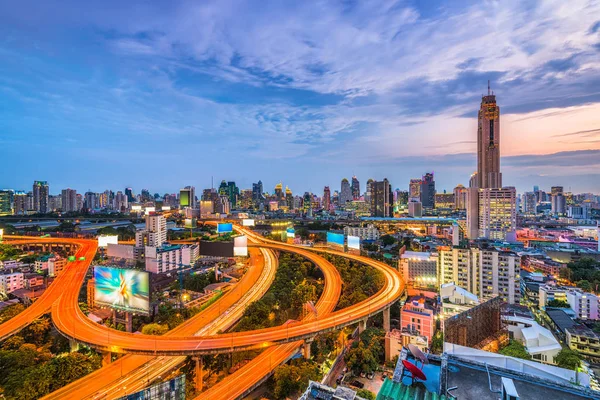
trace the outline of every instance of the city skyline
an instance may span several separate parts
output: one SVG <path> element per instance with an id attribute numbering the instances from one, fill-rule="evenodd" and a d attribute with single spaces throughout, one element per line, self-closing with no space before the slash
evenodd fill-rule
<path id="1" fill-rule="evenodd" d="M 81 191 L 132 186 L 165 193 L 186 185 L 209 187 L 210 178 L 234 180 L 243 188 L 260 179 L 270 188 L 283 179 L 295 192 L 317 192 L 355 174 L 360 180 L 388 178 L 394 189 L 407 187 L 409 179 L 434 171 L 438 188 L 450 190 L 458 184 L 467 185 L 470 174 L 476 170 L 476 110 L 489 79 L 502 107 L 502 167 L 505 183 L 524 193 L 534 185 L 545 187 L 560 185 L 574 192 L 600 192 L 600 174 L 593 172 L 600 165 L 600 103 L 598 69 L 600 23 L 593 17 L 600 12 L 597 2 L 571 2 L 566 13 L 563 4 L 503 3 L 491 6 L 467 2 L 443 7 L 428 3 L 325 3 L 319 10 L 302 5 L 266 4 L 260 7 L 251 4 L 175 3 L 162 7 L 146 3 L 110 4 L 85 11 L 76 3 L 62 3 L 63 13 L 46 13 L 48 5 L 38 6 L 34 14 L 26 2 L 0 8 L 4 40 L 0 45 L 0 91 L 1 155 L 8 165 L 16 165 L 23 155 L 14 149 L 25 145 L 35 161 L 22 165 L 2 181 L 1 186 L 19 188 L 26 182 L 44 178 L 55 188 L 74 187 Z M 151 175 L 139 166 L 146 161 L 165 165 Z"/>

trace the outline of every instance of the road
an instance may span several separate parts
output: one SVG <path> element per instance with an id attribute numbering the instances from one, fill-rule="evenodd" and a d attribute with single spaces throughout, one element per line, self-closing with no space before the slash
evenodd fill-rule
<path id="1" fill-rule="evenodd" d="M 108 399 L 117 398 L 142 389 L 150 382 L 164 376 L 170 371 L 186 360 L 186 356 L 172 357 L 163 356 L 159 357 L 132 355 L 126 355 L 112 363 L 48 395 L 43 399 Z M 166 335 L 186 335 L 215 334 L 219 331 L 227 329 L 242 315 L 246 305 L 259 299 L 267 291 L 275 276 L 277 262 L 272 250 L 254 249 L 251 253 L 250 268 L 237 284 L 226 294 L 206 309 L 174 329 L 166 333 Z"/>

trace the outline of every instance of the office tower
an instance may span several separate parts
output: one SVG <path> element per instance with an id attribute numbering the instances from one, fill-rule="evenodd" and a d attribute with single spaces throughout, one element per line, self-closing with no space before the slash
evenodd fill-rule
<path id="1" fill-rule="evenodd" d="M 393 201 L 393 195 L 391 187 L 386 177 L 381 181 L 374 181 L 371 185 L 371 199 L 370 203 L 371 215 L 375 217 L 393 217 L 393 211 L 392 205 Z"/>
<path id="2" fill-rule="evenodd" d="M 516 239 L 516 190 L 510 187 L 502 188 L 502 176 L 500 172 L 500 133 L 499 124 L 500 110 L 496 103 L 496 96 L 491 92 L 488 83 L 488 94 L 482 97 L 478 118 L 477 145 L 478 150 L 477 157 L 477 173 L 471 176 L 467 198 L 467 236 L 472 239 L 479 237 L 512 241 Z"/>
<path id="3" fill-rule="evenodd" d="M 370 203 L 372 190 L 372 183 L 375 181 L 372 179 L 368 179 L 367 183 L 366 184 L 365 201 L 365 202 Z"/>
<path id="4" fill-rule="evenodd" d="M 433 173 L 427 173 L 421 178 L 420 189 L 420 200 L 424 208 L 431 209 L 435 207 L 435 196 L 436 192 L 435 187 L 435 183 Z"/>
<path id="5" fill-rule="evenodd" d="M 442 192 L 444 193 L 436 193 L 435 196 L 435 202 L 434 204 L 436 209 L 450 209 L 448 210 L 454 209 L 455 203 L 454 193 L 446 193 L 446 191 Z"/>
<path id="6" fill-rule="evenodd" d="M 99 207 L 102 209 L 112 208 L 113 206 L 114 193 L 110 190 L 105 190 L 103 193 L 99 194 Z"/>
<path id="7" fill-rule="evenodd" d="M 341 189 L 339 195 L 339 206 L 340 208 L 344 208 L 347 202 L 349 202 L 353 200 L 351 187 L 349 182 L 345 177 L 341 182 Z"/>
<path id="8" fill-rule="evenodd" d="M 352 177 L 351 185 L 351 189 L 353 200 L 359 200 L 361 196 L 360 189 L 360 184 L 356 176 Z"/>
<path id="9" fill-rule="evenodd" d="M 228 195 L 218 195 L 214 203 L 214 212 L 220 214 L 229 214 L 231 210 L 231 206 L 230 199 Z"/>
<path id="10" fill-rule="evenodd" d="M 113 208 L 119 212 L 123 212 L 128 209 L 128 197 L 123 192 L 119 191 L 118 191 L 115 196 L 114 200 L 114 204 Z"/>
<path id="11" fill-rule="evenodd" d="M 132 188 L 128 187 L 129 188 L 125 188 L 125 194 L 127 197 L 128 203 L 132 203 L 136 202 L 135 196 L 134 196 Z"/>
<path id="12" fill-rule="evenodd" d="M 77 203 L 77 192 L 73 189 L 68 188 L 62 190 L 61 195 L 62 193 L 62 212 L 72 212 L 79 211 L 76 209 Z"/>
<path id="13" fill-rule="evenodd" d="M 227 182 L 223 180 L 220 185 L 219 190 L 219 194 L 227 196 L 229 200 L 229 204 L 231 208 L 235 208 L 237 204 L 237 199 L 239 195 L 239 189 L 236 185 L 234 181 Z"/>
<path id="14" fill-rule="evenodd" d="M 191 186 L 187 186 L 180 190 L 179 203 L 180 208 L 188 207 L 194 209 L 196 208 L 195 193 L 195 187 Z"/>
<path id="15" fill-rule="evenodd" d="M 36 212 L 41 213 L 45 213 L 49 212 L 49 184 L 45 181 L 34 181 L 32 193 L 33 193 L 33 208 Z"/>
<path id="16" fill-rule="evenodd" d="M 86 192 L 84 195 L 84 208 L 88 210 L 92 210 L 93 209 L 98 208 L 98 203 L 97 194 L 93 192 Z"/>
<path id="17" fill-rule="evenodd" d="M 537 194 L 534 192 L 527 192 L 523 194 L 522 208 L 522 212 L 525 214 L 536 214 L 537 210 Z"/>
<path id="18" fill-rule="evenodd" d="M 455 187 L 453 191 L 454 193 L 454 208 L 457 210 L 465 210 L 466 208 L 467 196 L 467 188 L 460 184 Z"/>
<path id="19" fill-rule="evenodd" d="M 408 203 L 408 213 L 410 217 L 412 217 L 417 218 L 422 217 L 422 206 L 420 202 L 414 202 L 414 201 Z"/>
<path id="20" fill-rule="evenodd" d="M 562 186 L 553 186 L 551 189 L 551 211 L 553 215 L 564 215 L 566 208 L 566 199 L 564 195 L 563 188 Z"/>
<path id="21" fill-rule="evenodd" d="M 294 210 L 294 199 L 292 191 L 286 185 L 285 196 L 285 204 L 288 208 L 290 210 Z"/>
<path id="22" fill-rule="evenodd" d="M 482 237 L 495 240 L 507 241 L 513 241 L 517 239 L 514 235 L 516 228 L 516 189 L 512 187 L 494 189 L 491 188 L 479 190 L 479 237 Z"/>
<path id="23" fill-rule="evenodd" d="M 331 210 L 330 209 L 331 203 L 331 194 L 329 186 L 325 186 L 324 188 L 323 197 L 323 209 L 327 211 Z"/>
<path id="24" fill-rule="evenodd" d="M 12 215 L 14 206 L 14 191 L 9 189 L 0 190 L 0 215 Z"/>
<path id="25" fill-rule="evenodd" d="M 167 235 L 166 220 L 162 214 L 158 214 L 147 215 L 145 223 L 146 225 L 144 230 L 136 232 L 136 247 L 141 248 L 146 246 L 155 247 L 159 247 L 166 243 L 167 239 Z"/>
<path id="26" fill-rule="evenodd" d="M 252 197 L 255 207 L 257 207 L 262 203 L 264 202 L 263 191 L 263 185 L 260 179 L 257 183 L 253 183 L 252 186 Z"/>
<path id="27" fill-rule="evenodd" d="M 412 202 L 421 202 L 421 179 L 411 179 L 409 185 L 409 200 L 408 198 L 409 203 Z"/>
<path id="28" fill-rule="evenodd" d="M 13 198 L 14 206 L 14 214 L 17 215 L 24 215 L 27 213 L 28 209 L 28 197 L 26 193 L 22 191 L 15 191 Z"/>
<path id="29" fill-rule="evenodd" d="M 200 203 L 200 216 L 201 218 L 205 218 L 209 215 L 214 213 L 214 204 L 212 200 L 201 200 Z"/>
<path id="30" fill-rule="evenodd" d="M 276 185 L 274 189 L 275 201 L 277 201 L 278 205 L 284 205 L 285 203 L 284 198 L 285 200 L 284 193 L 282 184 L 281 182 Z"/>
<path id="31" fill-rule="evenodd" d="M 49 195 L 48 200 L 48 212 L 53 212 L 57 210 L 61 210 L 62 208 L 62 195 Z"/>
<path id="32" fill-rule="evenodd" d="M 141 202 L 148 202 L 153 201 L 153 198 L 150 193 L 148 189 L 142 189 L 141 191 L 140 198 Z"/>

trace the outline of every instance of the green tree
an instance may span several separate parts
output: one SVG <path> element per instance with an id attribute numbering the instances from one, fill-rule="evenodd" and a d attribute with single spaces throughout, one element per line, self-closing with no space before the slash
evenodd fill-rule
<path id="1" fill-rule="evenodd" d="M 163 325 L 156 323 L 149 323 L 151 324 L 144 325 L 141 330 L 142 334 L 149 335 L 162 335 L 166 333 L 169 329 L 168 325 Z"/>
<path id="2" fill-rule="evenodd" d="M 555 362 L 559 367 L 572 370 L 576 370 L 580 366 L 581 360 L 581 356 L 577 352 L 565 347 L 560 351 L 554 359 Z"/>
<path id="3" fill-rule="evenodd" d="M 499 353 L 507 356 L 519 358 L 527 360 L 531 360 L 531 356 L 526 350 L 525 346 L 521 342 L 514 340 L 510 340 L 508 345 L 500 350 Z"/>
<path id="4" fill-rule="evenodd" d="M 19 303 L 20 304 L 15 304 L 7 307 L 0 311 L 0 323 L 3 323 L 25 310 L 25 306 Z"/>
<path id="5" fill-rule="evenodd" d="M 381 238 L 382 242 L 384 246 L 388 246 L 393 244 L 397 241 L 396 240 L 393 236 L 389 235 L 383 235 Z"/>
<path id="6" fill-rule="evenodd" d="M 564 308 L 568 308 L 570 307 L 569 303 L 563 300 L 555 299 L 548 301 L 547 306 L 549 307 Z"/>
<path id="7" fill-rule="evenodd" d="M 359 396 L 367 400 L 376 400 L 376 398 L 377 396 L 372 392 L 368 390 L 363 388 L 364 389 L 360 389 L 356 392 L 357 396 Z"/>
<path id="8" fill-rule="evenodd" d="M 370 348 L 361 341 L 355 342 L 347 352 L 344 358 L 347 366 L 351 370 L 356 374 L 363 372 L 367 373 L 375 371 L 379 364 L 377 357 L 373 353 Z"/>
<path id="9" fill-rule="evenodd" d="M 321 374 L 315 362 L 302 359 L 294 360 L 289 364 L 279 366 L 275 369 L 274 378 L 274 397 L 277 399 L 283 399 L 298 393 L 307 386 L 309 380 L 320 381 L 321 377 Z"/>
<path id="10" fill-rule="evenodd" d="M 292 309 L 296 315 L 299 315 L 305 303 L 312 301 L 316 301 L 317 298 L 315 286 L 309 283 L 305 280 L 297 286 L 292 289 L 290 296 L 290 303 Z"/>
<path id="11" fill-rule="evenodd" d="M 591 282 L 586 279 L 583 279 L 576 282 L 577 287 L 578 287 L 587 292 L 588 292 L 592 290 L 592 286 Z"/>
<path id="12" fill-rule="evenodd" d="M 50 363 L 52 369 L 53 377 L 52 385 L 54 390 L 64 386 L 88 374 L 101 367 L 101 360 L 99 356 L 95 355 L 87 355 L 77 352 L 73 352 L 62 356 L 53 358 Z"/>

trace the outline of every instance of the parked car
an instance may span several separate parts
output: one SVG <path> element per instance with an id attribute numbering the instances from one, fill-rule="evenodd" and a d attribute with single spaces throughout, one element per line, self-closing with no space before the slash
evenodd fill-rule
<path id="1" fill-rule="evenodd" d="M 367 378 L 371 380 L 374 378 L 374 374 L 375 373 L 371 372 L 367 374 Z"/>
<path id="2" fill-rule="evenodd" d="M 358 387 L 356 388 L 362 389 L 364 386 L 364 384 L 357 380 L 356 380 L 352 382 L 351 386 Z"/>
<path id="3" fill-rule="evenodd" d="M 365 378 L 366 376 L 365 372 L 361 372 L 360 375 L 361 378 Z"/>

